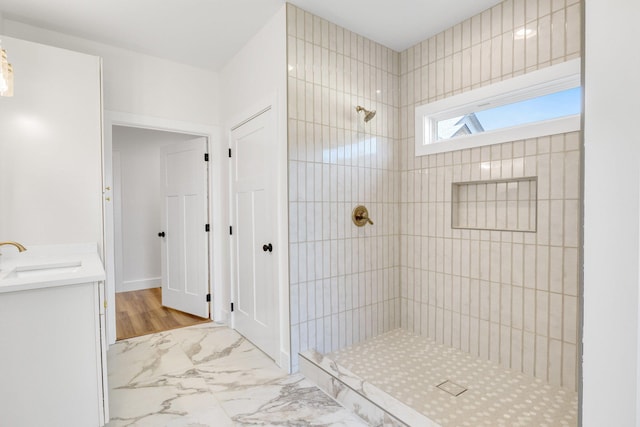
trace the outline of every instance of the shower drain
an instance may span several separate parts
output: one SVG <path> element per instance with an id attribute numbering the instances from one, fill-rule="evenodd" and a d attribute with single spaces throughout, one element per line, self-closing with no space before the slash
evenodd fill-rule
<path id="1" fill-rule="evenodd" d="M 449 380 L 447 380 L 436 386 L 438 388 L 450 394 L 455 397 L 456 397 L 463 393 L 468 389 L 455 383 Z"/>

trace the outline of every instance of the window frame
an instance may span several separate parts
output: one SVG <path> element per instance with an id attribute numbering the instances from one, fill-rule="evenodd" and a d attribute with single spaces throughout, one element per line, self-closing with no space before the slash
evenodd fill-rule
<path id="1" fill-rule="evenodd" d="M 546 120 L 437 141 L 437 121 L 467 114 L 484 109 L 497 107 L 581 86 L 581 59 L 575 59 L 506 80 L 416 107 L 415 112 L 415 156 L 421 156 L 531 138 L 580 130 L 581 126 L 581 114 L 572 115 L 554 119 Z"/>

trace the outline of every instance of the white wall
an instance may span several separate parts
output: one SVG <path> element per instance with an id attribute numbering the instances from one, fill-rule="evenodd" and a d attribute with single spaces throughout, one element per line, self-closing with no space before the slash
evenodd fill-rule
<path id="1" fill-rule="evenodd" d="M 286 62 L 286 4 L 276 14 L 220 72 L 222 116 L 224 139 L 228 141 L 231 128 L 267 106 L 272 104 L 275 119 L 278 145 L 277 162 L 274 168 L 278 181 L 278 194 L 277 198 L 278 214 L 278 239 L 275 244 L 278 257 L 277 280 L 280 290 L 279 300 L 280 314 L 280 342 L 281 360 L 277 362 L 285 369 L 289 369 L 289 311 L 288 288 L 288 249 L 287 182 L 287 159 Z M 230 295 L 223 295 L 223 309 L 228 314 Z M 228 193 L 223 198 L 228 201 Z"/>
<path id="2" fill-rule="evenodd" d="M 277 95 L 286 95 L 286 7 L 283 6 L 280 10 L 229 62 L 220 72 L 222 110 L 222 120 L 226 128 L 237 124 L 234 120 L 240 118 L 256 104 Z"/>
<path id="3" fill-rule="evenodd" d="M 640 83 L 637 77 L 640 66 L 640 58 L 634 43 L 637 38 L 637 24 L 640 17 L 640 3 L 636 0 L 615 0 L 607 1 L 585 0 L 585 149 L 584 242 L 584 290 L 583 423 L 584 427 L 599 426 L 639 426 L 638 407 L 638 341 L 639 225 L 640 214 L 639 197 L 640 144 L 638 136 L 637 123 L 640 112 Z"/>
<path id="4" fill-rule="evenodd" d="M 100 58 L 7 37 L 0 37 L 15 71 L 15 97 L 0 98 L 0 240 L 16 240 L 26 245 L 77 243 L 96 243 L 102 246 L 101 155 Z"/>
<path id="5" fill-rule="evenodd" d="M 202 124 L 213 125 L 219 124 L 219 106 L 218 75 L 214 72 L 87 40 L 5 19 L 4 24 L 5 33 L 10 36 L 103 57 L 104 105 L 105 110 L 116 111 Z"/>
<path id="6" fill-rule="evenodd" d="M 182 142 L 195 138 L 191 135 L 117 126 L 113 126 L 113 151 L 119 153 L 120 162 L 119 167 L 118 186 L 114 186 L 113 200 L 115 204 L 119 199 L 121 212 L 115 212 L 116 232 L 116 240 L 122 239 L 122 257 L 116 253 L 116 279 L 116 291 L 121 292 L 161 286 L 161 241 L 157 234 L 161 231 L 160 147 L 176 142 Z M 118 259 L 122 259 L 122 265 L 119 265 Z"/>
<path id="7" fill-rule="evenodd" d="M 219 137 L 220 109 L 219 80 L 218 73 L 127 50 L 6 19 L 0 18 L 0 24 L 7 35 L 103 57 L 102 71 L 103 87 L 102 101 L 107 125 L 104 130 L 105 142 L 111 143 L 111 125 L 124 118 L 120 124 L 127 124 L 158 129 L 193 130 L 199 135 L 208 136 L 211 153 L 211 199 L 213 223 L 211 236 L 212 252 L 212 277 L 214 288 L 228 284 L 228 262 L 222 265 L 222 255 L 227 253 L 228 247 L 221 247 L 221 235 L 228 223 L 226 191 L 228 184 L 227 170 L 217 166 L 226 158 L 226 143 L 221 145 Z M 112 281 L 113 269 L 108 257 L 113 253 L 113 247 L 105 247 L 107 274 L 107 294 L 112 297 L 115 291 Z M 110 305 L 108 320 L 108 337 L 115 341 L 114 305 Z M 100 174 L 102 168 L 100 163 L 91 166 L 86 180 L 78 179 L 78 183 L 90 184 L 94 173 Z M 47 158 L 52 165 L 68 163 L 57 152 L 51 152 Z M 90 192 L 82 194 L 87 197 L 97 197 L 100 202 L 103 186 L 101 183 Z M 65 62 L 60 60 L 54 64 L 71 79 L 78 76 L 68 72 Z M 105 186 L 112 186 L 110 170 L 105 169 Z M 70 169 L 82 156 L 74 156 L 69 165 Z M 111 160 L 104 158 L 105 166 L 111 166 Z M 64 99 L 63 94 L 50 100 Z M 96 154 L 99 160 L 100 146 Z M 0 210 L 4 207 L 0 198 Z M 26 197 L 29 193 L 21 193 Z M 214 301 L 218 300 L 214 294 Z"/>

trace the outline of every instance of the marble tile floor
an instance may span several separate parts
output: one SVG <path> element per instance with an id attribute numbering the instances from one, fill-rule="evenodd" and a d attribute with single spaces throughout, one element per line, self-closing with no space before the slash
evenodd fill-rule
<path id="1" fill-rule="evenodd" d="M 107 427 L 138 426 L 204 427 L 249 426 L 365 426 L 364 422 L 341 406 L 300 374 L 286 375 L 275 363 L 238 333 L 226 327 L 210 323 L 119 341 L 108 350 L 110 422 Z"/>
<path id="2" fill-rule="evenodd" d="M 339 378 L 343 370 L 363 382 L 367 382 L 442 426 L 527 426 L 534 427 L 577 426 L 578 393 L 574 391 L 548 384 L 541 380 L 502 367 L 492 362 L 476 358 L 467 353 L 442 345 L 402 329 L 397 329 L 328 355 L 324 364 L 335 371 L 330 374 Z M 444 385 L 451 393 L 436 387 L 448 380 L 454 383 Z M 454 385 L 459 385 L 468 390 L 457 389 Z"/>

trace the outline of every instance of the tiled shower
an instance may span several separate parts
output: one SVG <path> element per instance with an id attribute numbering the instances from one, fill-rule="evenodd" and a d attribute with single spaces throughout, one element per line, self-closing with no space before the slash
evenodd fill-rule
<path id="1" fill-rule="evenodd" d="M 418 157 L 414 153 L 414 107 L 555 64 L 581 57 L 580 18 L 582 5 L 579 0 L 507 0 L 400 53 L 398 53 L 288 4 L 289 176 L 292 356 L 297 367 L 297 353 L 311 348 L 325 354 L 399 328 L 569 390 L 577 391 L 579 324 L 578 250 L 580 242 L 580 132 L 575 132 Z M 358 228 L 351 223 L 351 210 L 360 203 L 368 206 L 374 225 Z M 378 111 L 376 117 L 366 125 L 354 109 L 358 105 Z"/>

